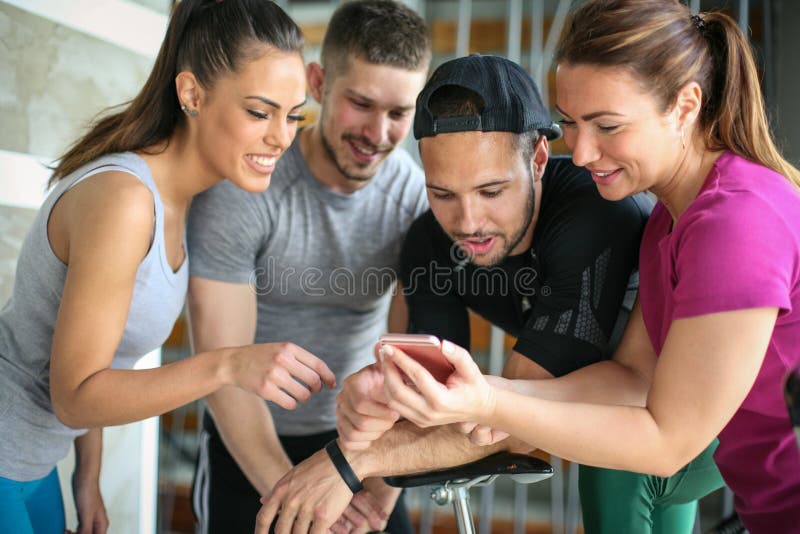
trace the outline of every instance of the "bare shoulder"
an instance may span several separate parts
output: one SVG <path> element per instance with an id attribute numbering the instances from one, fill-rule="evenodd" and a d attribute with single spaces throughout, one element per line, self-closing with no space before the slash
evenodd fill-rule
<path id="1" fill-rule="evenodd" d="M 61 233 L 66 241 L 69 258 L 74 252 L 91 246 L 102 248 L 107 242 L 124 242 L 132 255 L 141 259 L 148 249 L 152 238 L 154 219 L 154 197 L 149 188 L 134 175 L 121 171 L 107 171 L 93 176 L 74 186 L 59 202 L 59 214 L 55 209 L 51 217 L 57 217 L 57 225 L 51 225 L 51 237 Z"/>
<path id="2" fill-rule="evenodd" d="M 73 187 L 63 198 L 68 201 L 69 207 L 77 213 L 87 215 L 94 212 L 107 210 L 117 213 L 121 216 L 134 216 L 137 212 L 141 211 L 151 215 L 154 204 L 153 194 L 143 182 L 132 174 L 122 171 L 115 170 L 99 173 L 90 177 Z"/>

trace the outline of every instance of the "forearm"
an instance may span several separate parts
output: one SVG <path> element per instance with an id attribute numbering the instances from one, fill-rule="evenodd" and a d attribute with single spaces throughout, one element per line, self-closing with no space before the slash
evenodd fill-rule
<path id="1" fill-rule="evenodd" d="M 558 378 L 531 380 L 508 380 L 501 386 L 519 394 L 547 400 L 607 404 L 629 406 L 645 406 L 650 383 L 647 379 L 630 368 L 611 360 L 595 363 Z"/>
<path id="2" fill-rule="evenodd" d="M 645 407 L 619 406 L 555 401 L 521 396 L 515 392 L 497 390 L 495 410 L 482 419 L 482 423 L 506 432 L 534 445 L 538 448 L 574 462 L 601 467 L 653 474 L 663 476 L 670 476 L 694 455 L 684 453 L 673 438 L 676 434 L 660 426 L 650 411 Z"/>
<path id="3" fill-rule="evenodd" d="M 264 401 L 252 394 L 237 388 L 225 387 L 207 397 L 207 402 L 218 430 L 226 447 L 236 461 L 243 473 L 261 495 L 268 495 L 277 481 L 291 468 L 292 464 L 282 447 L 276 433 L 271 415 Z M 242 421 L 248 422 L 243 426 Z"/>
<path id="4" fill-rule="evenodd" d="M 102 455 L 102 428 L 91 428 L 84 434 L 75 438 L 74 442 L 75 448 L 75 477 L 83 481 L 98 483 L 99 479 Z"/>
<path id="5" fill-rule="evenodd" d="M 359 478 L 378 476 L 402 475 L 433 470 L 460 465 L 479 459 L 499 451 L 510 450 L 517 452 L 529 451 L 533 448 L 518 440 L 510 438 L 489 446 L 479 446 L 469 442 L 469 437 L 451 425 L 428 428 L 421 428 L 409 422 L 404 421 L 399 423 L 363 451 L 347 451 L 345 455 Z"/>
<path id="6" fill-rule="evenodd" d="M 125 424 L 159 415 L 212 393 L 230 382 L 223 364 L 229 349 L 199 354 L 155 369 L 133 370 L 104 369 L 93 374 L 69 392 L 61 391 L 53 403 L 56 415 L 66 425 L 75 428 L 90 428 Z"/>

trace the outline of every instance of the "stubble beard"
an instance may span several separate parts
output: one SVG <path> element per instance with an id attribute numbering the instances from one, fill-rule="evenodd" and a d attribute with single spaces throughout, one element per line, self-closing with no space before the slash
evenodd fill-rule
<path id="1" fill-rule="evenodd" d="M 350 172 L 348 172 L 340 162 L 335 151 L 326 134 L 323 120 L 321 117 L 319 126 L 322 143 L 328 158 L 334 165 L 342 176 L 343 176 L 349 181 L 360 183 L 365 183 L 370 181 L 375 175 L 378 169 L 367 175 L 355 175 Z M 342 136 L 341 140 L 346 142 L 345 136 Z M 379 165 L 383 163 L 382 160 Z"/>

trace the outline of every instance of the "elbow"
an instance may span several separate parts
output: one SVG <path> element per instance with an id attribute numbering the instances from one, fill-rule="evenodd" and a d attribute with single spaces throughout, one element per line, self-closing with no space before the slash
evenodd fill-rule
<path id="1" fill-rule="evenodd" d="M 65 426 L 72 429 L 83 429 L 88 427 L 85 421 L 82 421 L 78 414 L 78 410 L 75 409 L 75 403 L 52 391 L 51 396 L 51 402 L 55 416 Z"/>
<path id="2" fill-rule="evenodd" d="M 676 474 L 683 466 L 673 462 L 663 462 L 650 472 L 650 474 L 660 477 L 665 478 L 669 478 Z"/>
<path id="3" fill-rule="evenodd" d="M 647 470 L 648 473 L 654 475 L 664 478 L 672 477 L 692 461 L 697 454 L 682 451 L 675 447 L 670 449 L 671 452 L 666 452 L 659 455 L 659 460 L 651 464 L 651 468 Z"/>

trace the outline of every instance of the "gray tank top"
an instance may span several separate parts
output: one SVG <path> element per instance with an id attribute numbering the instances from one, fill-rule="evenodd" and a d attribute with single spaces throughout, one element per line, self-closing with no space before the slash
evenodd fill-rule
<path id="1" fill-rule="evenodd" d="M 188 282 L 188 261 L 184 261 L 177 272 L 173 272 L 167 260 L 164 239 L 164 214 L 163 205 L 148 166 L 140 157 L 132 153 L 118 153 L 101 157 L 61 180 L 48 196 L 38 213 L 20 251 L 12 294 L 0 313 L 0 477 L 23 481 L 33 480 L 46 476 L 67 453 L 75 437 L 86 431 L 65 427 L 54 415 L 50 399 L 49 379 L 51 342 L 67 269 L 52 251 L 47 235 L 47 223 L 53 206 L 66 191 L 81 181 L 100 172 L 119 170 L 137 176 L 153 193 L 155 207 L 153 239 L 150 249 L 138 268 L 127 320 L 120 343 L 113 357 L 112 368 L 129 369 L 143 356 L 163 344 L 183 306 Z"/>

